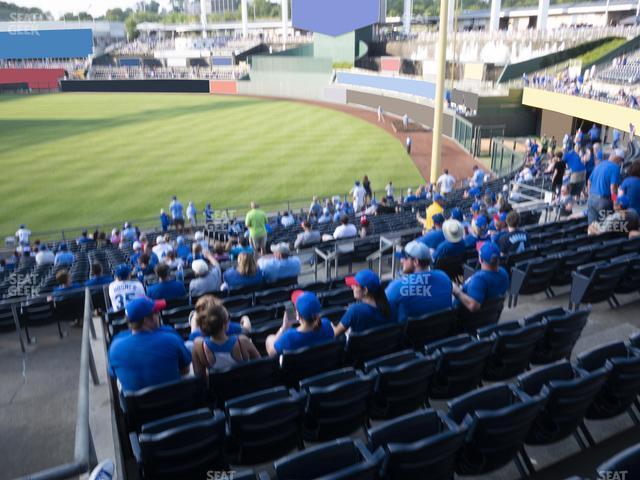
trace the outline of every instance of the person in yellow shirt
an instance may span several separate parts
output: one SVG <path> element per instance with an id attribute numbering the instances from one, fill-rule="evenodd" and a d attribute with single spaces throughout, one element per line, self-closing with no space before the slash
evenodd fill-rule
<path id="1" fill-rule="evenodd" d="M 439 213 L 444 215 L 444 210 L 443 206 L 444 202 L 444 198 L 440 193 L 435 193 L 431 204 L 426 210 L 426 218 L 422 218 L 418 212 L 416 216 L 418 222 L 422 224 L 423 228 L 423 232 L 426 233 L 433 229 L 434 225 L 433 220 L 433 216 Z"/>

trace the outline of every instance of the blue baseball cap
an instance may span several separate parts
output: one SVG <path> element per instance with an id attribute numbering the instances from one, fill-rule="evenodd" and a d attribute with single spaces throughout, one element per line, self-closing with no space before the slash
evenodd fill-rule
<path id="1" fill-rule="evenodd" d="M 439 193 L 435 193 L 433 197 L 434 202 L 435 201 L 439 201 L 444 199 L 444 197 Z"/>
<path id="2" fill-rule="evenodd" d="M 121 264 L 116 267 L 115 272 L 116 277 L 120 279 L 124 279 L 128 278 L 131 272 L 129 265 L 125 264 Z"/>
<path id="3" fill-rule="evenodd" d="M 379 277 L 376 273 L 368 269 L 366 269 L 359 272 L 354 276 L 350 276 L 345 278 L 345 284 L 351 287 L 355 285 L 359 286 L 362 288 L 367 288 L 370 292 L 375 293 L 379 290 L 381 285 Z"/>
<path id="4" fill-rule="evenodd" d="M 291 296 L 291 300 L 300 316 L 301 317 L 306 320 L 310 320 L 320 313 L 321 309 L 321 304 L 317 297 L 314 293 L 300 290 L 295 290 Z"/>
<path id="5" fill-rule="evenodd" d="M 125 310 L 127 320 L 131 323 L 137 323 L 142 322 L 145 318 L 166 308 L 166 300 L 157 300 L 155 301 L 146 297 L 143 297 L 132 300 L 126 305 Z"/>
<path id="6" fill-rule="evenodd" d="M 625 196 L 626 195 L 622 195 L 617 198 L 616 203 L 617 204 L 623 209 L 625 209 L 629 208 L 630 202 L 629 197 Z"/>
<path id="7" fill-rule="evenodd" d="M 67 244 L 65 243 L 61 243 L 59 246 L 59 250 L 62 251 L 66 251 L 67 249 Z"/>
<path id="8" fill-rule="evenodd" d="M 432 220 L 434 224 L 442 225 L 444 223 L 445 219 L 443 214 L 441 213 L 437 213 L 432 216 Z"/>
<path id="9" fill-rule="evenodd" d="M 482 196 L 481 195 L 481 191 L 479 188 L 475 187 L 475 188 L 470 189 L 468 193 L 469 193 L 469 196 L 476 197 Z"/>
<path id="10" fill-rule="evenodd" d="M 473 202 L 471 206 L 471 210 L 476 212 L 480 210 L 480 204 L 477 202 Z"/>
<path id="11" fill-rule="evenodd" d="M 450 217 L 451 218 L 462 222 L 463 220 L 463 214 L 460 208 L 456 207 L 451 210 Z"/>
<path id="12" fill-rule="evenodd" d="M 500 258 L 500 251 L 497 245 L 490 241 L 485 241 L 480 249 L 480 258 L 483 262 L 487 263 L 491 263 Z"/>
<path id="13" fill-rule="evenodd" d="M 479 215 L 474 221 L 475 226 L 480 229 L 484 229 L 487 225 L 487 218 L 483 215 Z"/>

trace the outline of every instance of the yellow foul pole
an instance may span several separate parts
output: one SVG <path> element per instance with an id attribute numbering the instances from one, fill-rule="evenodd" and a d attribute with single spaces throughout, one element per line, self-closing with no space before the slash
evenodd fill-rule
<path id="1" fill-rule="evenodd" d="M 437 54 L 437 70 L 434 119 L 431 161 L 430 182 L 435 183 L 439 175 L 441 168 L 441 149 L 442 127 L 444 101 L 446 54 L 447 30 L 448 6 L 448 0 L 440 0 L 439 32 Z"/>

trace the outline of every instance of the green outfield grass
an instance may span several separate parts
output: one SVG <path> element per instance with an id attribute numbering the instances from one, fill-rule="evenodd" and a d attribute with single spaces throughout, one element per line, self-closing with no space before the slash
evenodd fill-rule
<path id="1" fill-rule="evenodd" d="M 344 113 L 300 103 L 237 97 L 214 97 L 203 95 L 155 94 L 57 94 L 30 96 L 0 96 L 0 196 L 2 203 L 0 218 L 0 234 L 12 234 L 20 223 L 27 223 L 33 232 L 72 226 L 103 224 L 131 218 L 152 217 L 168 206 L 171 195 L 176 194 L 185 203 L 192 199 L 200 210 L 208 200 L 216 207 L 244 205 L 254 199 L 264 204 L 295 198 L 346 192 L 356 178 L 368 173 L 374 188 L 381 189 L 391 177 L 397 186 L 416 185 L 422 178 L 400 142 L 376 126 Z"/>

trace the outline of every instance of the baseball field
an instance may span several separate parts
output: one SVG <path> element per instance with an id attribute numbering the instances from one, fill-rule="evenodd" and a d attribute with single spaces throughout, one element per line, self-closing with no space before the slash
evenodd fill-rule
<path id="1" fill-rule="evenodd" d="M 276 208 L 276 202 L 321 195 L 346 193 L 356 179 L 368 174 L 375 189 L 381 190 L 390 178 L 398 186 L 417 185 L 422 177 L 399 141 L 377 126 L 343 112 L 302 103 L 251 98 L 168 94 L 52 94 L 48 95 L 0 96 L 0 196 L 2 203 L 0 218 L 0 235 L 12 234 L 20 223 L 25 223 L 34 231 L 99 224 L 157 216 L 161 207 L 167 208 L 172 195 L 177 195 L 185 204 L 192 199 L 200 212 L 208 201 L 214 208 L 244 206 L 253 199 Z"/>

